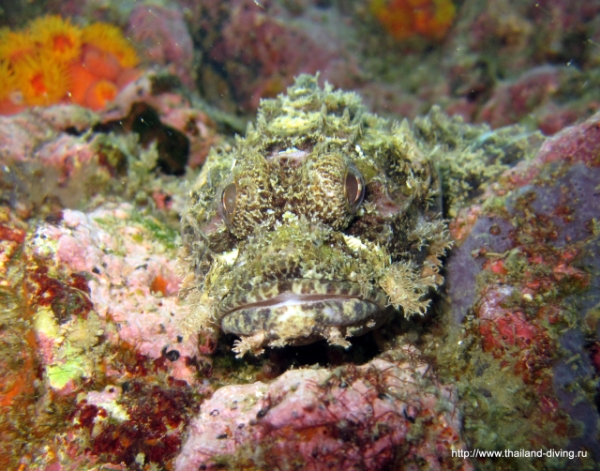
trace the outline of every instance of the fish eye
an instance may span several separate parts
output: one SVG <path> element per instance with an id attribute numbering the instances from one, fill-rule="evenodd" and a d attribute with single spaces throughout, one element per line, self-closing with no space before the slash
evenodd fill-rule
<path id="1" fill-rule="evenodd" d="M 363 177 L 357 169 L 353 167 L 349 167 L 347 170 L 345 180 L 345 195 L 347 203 L 351 212 L 355 212 L 363 201 L 365 193 L 365 186 Z"/>
<path id="2" fill-rule="evenodd" d="M 221 215 L 229 225 L 231 222 L 236 208 L 237 188 L 235 183 L 231 183 L 223 189 L 221 196 L 220 207 L 219 207 Z"/>

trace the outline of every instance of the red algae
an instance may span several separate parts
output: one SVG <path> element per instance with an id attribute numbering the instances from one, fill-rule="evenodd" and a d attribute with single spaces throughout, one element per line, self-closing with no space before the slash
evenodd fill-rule
<path id="1" fill-rule="evenodd" d="M 597 350 L 595 341 L 586 341 L 584 335 L 591 339 L 597 339 L 597 324 L 593 306 L 597 301 L 598 263 L 596 221 L 599 216 L 596 189 L 600 178 L 595 160 L 599 147 L 596 129 L 600 116 L 596 115 L 583 123 L 568 128 L 544 142 L 535 159 L 520 164 L 500 178 L 504 185 L 494 185 L 489 188 L 488 204 L 477 210 L 475 223 L 469 223 L 448 265 L 451 299 L 463 298 L 469 293 L 472 313 L 461 320 L 469 333 L 459 336 L 458 345 L 478 345 L 464 356 L 463 372 L 474 369 L 458 386 L 473 390 L 472 382 L 494 383 L 492 376 L 502 376 L 502 382 L 515 384 L 516 402 L 526 401 L 527 395 L 533 394 L 539 401 L 529 406 L 518 427 L 523 433 L 509 437 L 516 448 L 520 442 L 533 448 L 571 445 L 577 448 L 591 450 L 591 459 L 595 460 L 599 452 L 595 439 L 597 424 L 588 418 L 597 414 L 594 392 L 586 385 L 596 374 Z M 466 428 L 502 430 L 505 426 L 501 416 L 479 421 L 468 411 Z M 485 400 L 489 407 L 502 410 L 502 392 L 486 385 L 489 396 Z M 471 361 L 480 364 L 490 361 L 499 361 L 499 370 L 494 365 L 479 370 Z M 572 431 L 573 425 L 585 429 L 585 439 L 578 438 Z M 437 360 L 446 365 L 445 355 L 453 354 L 443 350 Z"/>
<path id="2" fill-rule="evenodd" d="M 137 379 L 113 388 L 111 395 L 117 398 L 115 403 L 126 413 L 126 419 L 120 422 L 103 420 L 108 414 L 106 410 L 100 406 L 83 401 L 79 403 L 70 420 L 78 424 L 79 428 L 84 429 L 90 442 L 90 452 L 109 462 L 118 463 L 123 462 L 131 469 L 142 469 L 138 456 L 143 455 L 143 463 L 165 464 L 174 457 L 181 444 L 181 434 L 188 414 L 195 410 L 195 396 L 186 384 L 172 382 L 163 386 L 148 384 Z"/>

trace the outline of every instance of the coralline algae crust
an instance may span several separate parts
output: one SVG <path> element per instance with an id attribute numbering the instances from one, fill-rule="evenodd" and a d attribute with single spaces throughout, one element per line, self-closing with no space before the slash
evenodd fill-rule
<path id="1" fill-rule="evenodd" d="M 440 384 L 415 348 L 405 345 L 362 366 L 348 365 L 331 369 L 317 368 L 289 370 L 271 383 L 255 382 L 251 384 L 224 386 L 202 404 L 200 412 L 190 423 L 187 437 L 174 464 L 175 471 L 230 469 L 301 469 L 313 470 L 330 469 L 388 469 L 402 462 L 406 470 L 421 467 L 431 469 L 473 470 L 471 463 L 467 460 L 453 458 L 449 450 L 466 450 L 460 433 L 462 416 L 456 406 L 457 397 L 453 386 Z"/>

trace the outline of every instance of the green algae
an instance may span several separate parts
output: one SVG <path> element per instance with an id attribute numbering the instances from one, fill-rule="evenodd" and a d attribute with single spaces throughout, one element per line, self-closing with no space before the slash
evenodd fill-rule
<path id="1" fill-rule="evenodd" d="M 152 240 L 161 244 L 168 250 L 174 250 L 178 247 L 180 235 L 178 229 L 171 227 L 160 221 L 156 217 L 149 215 L 144 215 L 134 211 L 131 216 L 131 222 L 134 224 L 138 224 L 145 229 L 150 236 Z"/>

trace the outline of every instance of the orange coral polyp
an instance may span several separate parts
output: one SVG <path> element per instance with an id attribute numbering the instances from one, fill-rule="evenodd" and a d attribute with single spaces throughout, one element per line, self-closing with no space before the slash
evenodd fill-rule
<path id="1" fill-rule="evenodd" d="M 79 63 L 69 64 L 70 86 L 67 92 L 67 96 L 70 98 L 71 102 L 78 104 L 82 106 L 86 106 L 86 95 L 89 88 L 101 78 L 94 74 L 89 69 Z"/>
<path id="2" fill-rule="evenodd" d="M 5 29 L 0 32 L 0 59 L 11 63 L 15 63 L 30 55 L 34 54 L 35 50 L 35 44 L 28 32 L 15 32 Z"/>
<path id="3" fill-rule="evenodd" d="M 370 7 L 372 13 L 387 31 L 396 39 L 402 40 L 418 34 L 427 38 L 437 40 L 443 38 L 453 22 L 455 14 L 455 7 L 452 0 L 372 0 Z"/>
<path id="4" fill-rule="evenodd" d="M 22 111 L 23 107 L 21 103 L 20 96 L 14 74 L 9 65 L 8 62 L 0 60 L 0 115 L 11 115 L 16 113 Z"/>
<path id="5" fill-rule="evenodd" d="M 114 82 L 122 72 L 122 68 L 116 56 L 110 52 L 102 51 L 91 45 L 86 45 L 83 56 L 83 65 L 94 74 L 100 77 Z"/>
<path id="6" fill-rule="evenodd" d="M 46 96 L 48 93 L 47 80 L 42 71 L 39 71 L 31 77 L 29 81 L 31 88 L 36 96 Z"/>
<path id="7" fill-rule="evenodd" d="M 0 115 L 16 113 L 28 106 L 46 106 L 68 101 L 97 110 L 104 108 L 108 102 L 114 100 L 120 89 L 139 75 L 139 71 L 134 68 L 138 61 L 136 52 L 116 26 L 103 23 L 95 23 L 82 30 L 59 16 L 46 16 L 31 21 L 26 30 L 14 32 L 7 28 L 0 28 Z"/>
<path id="8" fill-rule="evenodd" d="M 9 98 L 10 93 L 14 91 L 16 87 L 15 78 L 12 70 L 10 70 L 8 62 L 0 60 L 0 101 Z"/>
<path id="9" fill-rule="evenodd" d="M 69 76 L 66 67 L 62 64 L 43 56 L 35 56 L 26 58 L 15 65 L 15 79 L 23 94 L 25 104 L 30 105 L 48 105 L 56 103 L 61 100 L 67 91 L 69 84 Z"/>
<path id="10" fill-rule="evenodd" d="M 118 92 L 118 90 L 115 84 L 106 80 L 100 80 L 89 87 L 86 94 L 85 101 L 85 105 L 93 110 L 97 111 L 103 109 L 110 101 L 114 100 Z"/>
<path id="11" fill-rule="evenodd" d="M 64 19 L 59 16 L 47 16 L 34 20 L 30 25 L 30 30 L 34 41 L 40 46 L 42 53 L 50 55 L 55 59 L 62 62 L 69 62 L 79 57 L 81 50 L 81 31 L 75 26 L 70 23 L 69 19 Z"/>
<path id="12" fill-rule="evenodd" d="M 74 44 L 71 38 L 65 35 L 58 35 L 52 38 L 53 44 L 53 50 L 57 51 L 60 53 L 64 53 L 74 48 Z"/>
<path id="13" fill-rule="evenodd" d="M 138 64 L 139 60 L 134 49 L 124 37 L 120 29 L 112 25 L 105 23 L 94 23 L 87 27 L 82 32 L 82 41 L 86 44 L 93 46 L 98 49 L 112 54 L 117 58 L 121 67 L 126 68 L 134 67 Z"/>

